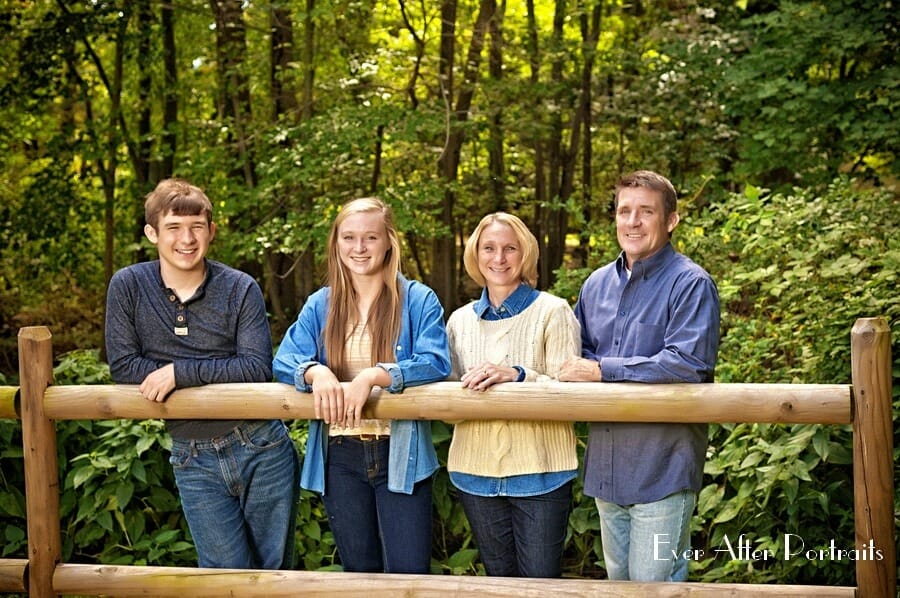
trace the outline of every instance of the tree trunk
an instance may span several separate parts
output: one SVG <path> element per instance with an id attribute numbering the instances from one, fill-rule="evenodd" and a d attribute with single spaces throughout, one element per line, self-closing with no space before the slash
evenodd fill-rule
<path id="1" fill-rule="evenodd" d="M 218 119 L 229 125 L 230 138 L 240 169 L 232 174 L 242 177 L 246 186 L 252 188 L 257 187 L 257 180 L 252 145 L 249 138 L 249 133 L 252 129 L 252 114 L 249 81 L 244 69 L 247 50 L 245 29 L 242 4 L 241 0 L 210 0 L 216 26 L 216 48 L 219 85 L 217 100 Z"/>
<path id="2" fill-rule="evenodd" d="M 271 12 L 270 22 L 271 44 L 270 77 L 271 93 L 275 119 L 286 115 L 293 123 L 298 113 L 298 103 L 296 89 L 292 82 L 291 73 L 291 64 L 294 60 L 294 41 L 292 16 L 289 10 L 279 7 L 274 7 Z"/>
<path id="3" fill-rule="evenodd" d="M 140 0 L 134 4 L 137 20 L 138 50 L 136 58 L 140 75 L 138 81 L 137 137 L 135 142 L 134 173 L 134 188 L 140 192 L 134 195 L 134 210 L 132 230 L 132 238 L 135 249 L 133 257 L 135 262 L 146 261 L 148 257 L 146 249 L 141 242 L 144 236 L 144 226 L 143 195 L 151 190 L 157 181 L 152 179 L 151 168 L 152 142 L 151 136 L 152 124 L 152 110 L 151 91 L 153 87 L 150 64 L 152 57 L 150 33 L 153 29 L 153 15 L 148 0 Z"/>
<path id="4" fill-rule="evenodd" d="M 176 48 L 174 28 L 174 12 L 171 3 L 162 3 L 161 10 L 161 18 L 163 45 L 164 81 L 164 104 L 162 142 L 162 157 L 158 175 L 159 180 L 173 176 L 174 171 L 174 163 L 177 147 L 178 107 L 177 84 L 178 80 L 177 73 Z"/>
<path id="5" fill-rule="evenodd" d="M 490 189 L 493 206 L 491 211 L 500 211 L 506 209 L 506 192 L 505 179 L 506 175 L 504 151 L 505 138 L 503 124 L 504 105 L 497 104 L 491 107 L 491 117 L 488 146 L 489 156 Z M 498 84 L 503 77 L 503 60 L 502 53 L 503 49 L 502 28 L 503 15 L 505 11 L 505 2 L 503 2 L 495 17 L 490 21 L 489 70 L 491 79 Z"/>
<path id="6" fill-rule="evenodd" d="M 304 31 L 302 63 L 303 67 L 303 78 L 301 108 L 303 120 L 310 119 L 313 113 L 313 106 L 315 71 L 315 23 L 313 16 L 316 7 L 315 0 L 306 0 L 306 9 L 304 17 Z"/>
<path id="7" fill-rule="evenodd" d="M 473 97 L 488 25 L 496 13 L 496 0 L 481 0 L 463 72 L 463 80 L 454 104 L 450 105 L 453 95 L 453 52 L 455 44 L 456 0 L 446 0 L 442 6 L 441 80 L 443 93 L 448 103 L 449 117 L 449 128 L 446 144 L 439 160 L 439 174 L 447 185 L 439 218 L 450 234 L 434 240 L 433 249 L 434 269 L 432 273 L 431 286 L 442 300 L 446 310 L 450 311 L 458 306 L 459 291 L 457 287 L 456 246 L 456 233 L 458 228 L 455 224 L 454 211 L 456 197 L 453 186 L 457 181 L 461 150 L 466 137 L 462 126 L 467 120 Z"/>
<path id="8" fill-rule="evenodd" d="M 315 0 L 308 0 L 303 49 L 304 101 L 298 102 L 299 92 L 290 73 L 292 64 L 296 61 L 293 20 L 289 9 L 273 8 L 270 21 L 271 41 L 271 64 L 270 77 L 273 116 L 275 121 L 282 120 L 292 123 L 311 117 L 312 93 L 312 78 L 305 75 L 313 72 L 313 46 L 314 23 L 312 16 Z M 266 250 L 263 260 L 262 285 L 270 304 L 273 334 L 277 337 L 285 330 L 305 297 L 313 291 L 315 285 L 312 247 L 308 247 L 297 256 L 288 256 Z M 276 201 L 287 209 L 312 210 L 312 204 L 307 191 L 291 186 L 276 191 L 281 195 Z M 291 142 L 287 140 L 283 144 L 286 150 L 290 147 Z"/>

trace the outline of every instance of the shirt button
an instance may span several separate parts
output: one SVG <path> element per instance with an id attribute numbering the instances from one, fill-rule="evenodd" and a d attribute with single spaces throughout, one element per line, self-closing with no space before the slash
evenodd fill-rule
<path id="1" fill-rule="evenodd" d="M 621 316 L 625 316 L 626 314 L 626 312 L 624 311 L 620 311 L 619 314 Z"/>
<path id="2" fill-rule="evenodd" d="M 169 297 L 169 300 L 173 302 L 177 300 L 177 297 L 173 294 L 172 293 Z"/>

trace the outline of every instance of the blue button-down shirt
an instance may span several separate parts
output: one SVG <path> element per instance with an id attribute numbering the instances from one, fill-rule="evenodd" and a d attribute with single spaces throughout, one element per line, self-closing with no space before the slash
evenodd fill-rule
<path id="1" fill-rule="evenodd" d="M 720 304 L 716 287 L 708 273 L 669 244 L 646 260 L 635 261 L 629 277 L 624 254 L 591 274 L 582 287 L 574 312 L 582 328 L 582 357 L 600 362 L 603 381 L 656 383 L 713 382 L 719 341 Z M 707 424 L 621 423 L 602 422 L 592 424 L 585 456 L 585 493 L 621 505 L 652 502 L 682 490 L 700 491 L 707 441 Z"/>
<path id="2" fill-rule="evenodd" d="M 456 472 L 450 472 L 450 477 L 454 486 L 469 494 L 486 497 L 506 496 L 513 497 L 523 497 L 544 494 L 556 489 L 577 476 L 577 469 L 569 471 L 527 474 L 501 478 L 475 475 Z M 487 288 L 483 289 L 480 299 L 473 304 L 473 308 L 481 319 L 490 321 L 510 318 L 519 314 L 532 304 L 541 293 L 527 284 L 522 284 L 499 306 L 494 308 L 489 299 Z M 517 381 L 525 380 L 525 371 L 521 365 L 509 364 L 520 372 Z"/>

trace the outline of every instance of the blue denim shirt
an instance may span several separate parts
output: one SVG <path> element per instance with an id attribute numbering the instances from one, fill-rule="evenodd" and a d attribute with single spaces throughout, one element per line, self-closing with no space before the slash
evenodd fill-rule
<path id="1" fill-rule="evenodd" d="M 401 328 L 395 349 L 397 363 L 378 363 L 390 373 L 392 383 L 384 390 L 398 394 L 406 387 L 444 380 L 450 373 L 449 349 L 442 307 L 434 291 L 422 283 L 399 276 L 403 300 Z M 273 368 L 276 381 L 293 385 L 299 392 L 311 392 L 311 386 L 304 381 L 305 370 L 314 365 L 327 363 L 322 337 L 328 309 L 329 288 L 321 288 L 308 298 L 296 320 L 286 332 L 274 359 Z M 439 466 L 431 435 L 431 421 L 392 420 L 388 476 L 388 487 L 391 491 L 411 494 L 415 483 L 429 477 Z M 301 478 L 301 487 L 321 493 L 325 491 L 325 460 L 327 456 L 328 426 L 320 420 L 311 420 Z"/>
<path id="2" fill-rule="evenodd" d="M 668 245 L 647 259 L 635 262 L 629 278 L 624 253 L 613 262 L 593 272 L 584 283 L 574 312 L 582 328 L 582 357 L 600 362 L 603 382 L 696 383 L 713 381 L 719 341 L 720 305 L 715 283 L 702 268 Z M 585 456 L 585 494 L 621 505 L 653 502 L 681 490 L 699 491 L 707 445 L 707 424 L 629 423 L 598 422 L 592 424 Z"/>
<path id="3" fill-rule="evenodd" d="M 450 479 L 454 486 L 469 494 L 486 497 L 504 496 L 521 497 L 541 495 L 556 489 L 577 476 L 577 470 L 519 475 L 500 478 L 474 475 L 458 472 L 450 472 Z M 533 303 L 541 293 L 527 284 L 522 284 L 496 309 L 490 302 L 486 287 L 482 292 L 480 299 L 473 304 L 473 308 L 481 319 L 490 321 L 508 318 L 518 315 Z M 525 368 L 512 364 L 519 372 L 518 382 L 525 379 Z"/>

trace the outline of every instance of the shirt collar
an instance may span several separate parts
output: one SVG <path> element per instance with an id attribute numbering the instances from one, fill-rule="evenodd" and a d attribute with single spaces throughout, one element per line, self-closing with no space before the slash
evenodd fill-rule
<path id="1" fill-rule="evenodd" d="M 202 297 L 205 293 L 205 289 L 213 275 L 213 269 L 211 260 L 204 258 L 205 270 L 203 281 L 199 285 L 192 298 L 193 299 Z M 171 290 L 165 285 L 165 283 L 162 278 L 161 271 L 161 264 L 159 260 L 156 260 L 158 266 L 153 270 L 158 286 L 167 293 Z"/>
<path id="2" fill-rule="evenodd" d="M 670 241 L 664 247 L 648 258 L 636 261 L 632 266 L 632 276 L 639 278 L 646 278 L 651 277 L 657 272 L 663 269 L 665 265 L 675 253 L 674 249 Z M 616 267 L 617 271 L 621 276 L 626 270 L 626 259 L 625 252 L 622 250 L 616 260 Z"/>
<path id="3" fill-rule="evenodd" d="M 521 283 L 512 294 L 511 294 L 503 301 L 499 307 L 495 308 L 491 305 L 488 295 L 487 287 L 483 288 L 481 296 L 472 306 L 479 318 L 484 319 L 486 315 L 493 311 L 497 315 L 501 317 L 509 317 L 517 315 L 530 305 L 531 301 L 529 301 L 531 294 L 536 291 L 529 285 L 525 283 Z"/>

